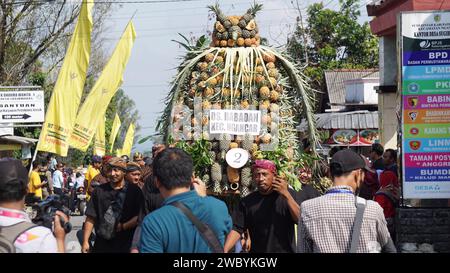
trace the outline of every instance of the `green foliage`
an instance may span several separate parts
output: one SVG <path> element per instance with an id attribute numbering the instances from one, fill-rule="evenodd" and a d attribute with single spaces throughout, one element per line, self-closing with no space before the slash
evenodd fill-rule
<path id="1" fill-rule="evenodd" d="M 201 177 L 205 174 L 209 172 L 209 168 L 214 163 L 213 158 L 210 157 L 209 152 L 211 149 L 211 142 L 207 140 L 203 139 L 199 140 L 196 140 L 192 142 L 181 141 L 174 143 L 173 138 L 169 137 L 169 145 L 175 145 L 175 147 L 182 149 L 192 157 L 193 161 L 195 175 Z"/>
<path id="2" fill-rule="evenodd" d="M 309 6 L 307 10 L 307 23 L 303 29 L 300 23 L 295 32 L 288 40 L 287 48 L 290 55 L 296 60 L 306 64 L 305 74 L 311 78 L 314 88 L 318 90 L 325 91 L 324 71 L 334 69 L 352 69 L 375 68 L 378 66 L 378 39 L 371 32 L 368 23 L 359 24 L 357 20 L 360 15 L 358 0 L 339 0 L 340 4 L 340 9 L 336 11 L 329 9 L 325 9 L 323 3 L 316 3 Z"/>
<path id="3" fill-rule="evenodd" d="M 274 162 L 277 168 L 278 174 L 286 179 L 288 183 L 296 190 L 301 190 L 301 184 L 298 176 L 299 170 L 307 166 L 313 166 L 315 161 L 320 159 L 306 153 L 298 153 L 298 156 L 294 158 L 291 157 L 294 151 L 289 151 L 290 149 L 289 145 L 285 142 L 280 142 L 276 149 L 272 151 L 257 151 L 258 155 L 256 157 L 270 160 Z"/>

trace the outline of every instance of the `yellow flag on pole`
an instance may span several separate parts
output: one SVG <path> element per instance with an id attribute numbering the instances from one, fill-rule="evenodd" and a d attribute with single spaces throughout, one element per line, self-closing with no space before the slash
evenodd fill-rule
<path id="1" fill-rule="evenodd" d="M 112 153 L 114 144 L 117 134 L 119 131 L 121 124 L 120 118 L 119 118 L 118 114 L 116 114 L 114 119 L 110 136 L 109 140 L 110 146 L 110 153 Z"/>
<path id="2" fill-rule="evenodd" d="M 87 1 L 83 1 L 80 12 L 77 24 L 75 28 L 60 71 L 49 103 L 37 148 L 37 150 L 59 154 L 66 157 L 69 147 L 68 140 L 75 121 L 83 90 L 90 58 L 91 44 L 92 18 L 91 11 L 94 4 L 92 0 Z"/>
<path id="3" fill-rule="evenodd" d="M 129 157 L 130 157 L 134 139 L 135 127 L 132 123 L 131 123 L 128 129 L 123 145 L 122 149 L 120 150 L 121 154 L 122 155 L 126 155 Z"/>
<path id="4" fill-rule="evenodd" d="M 97 130 L 95 135 L 94 150 L 94 155 L 104 156 L 105 154 L 106 149 L 105 136 L 105 119 L 101 120 L 97 127 Z"/>
<path id="5" fill-rule="evenodd" d="M 123 81 L 123 74 L 127 63 L 129 59 L 136 35 L 133 24 L 130 20 L 125 30 L 112 55 L 94 86 L 83 104 L 80 108 L 69 142 L 70 146 L 82 151 L 86 151 L 92 139 L 96 129 L 102 117 L 104 117 L 109 103 Z"/>

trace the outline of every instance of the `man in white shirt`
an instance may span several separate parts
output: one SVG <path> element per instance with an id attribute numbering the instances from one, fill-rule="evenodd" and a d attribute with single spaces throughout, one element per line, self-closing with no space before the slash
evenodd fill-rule
<path id="1" fill-rule="evenodd" d="M 28 185 L 28 177 L 26 169 L 22 166 L 21 161 L 10 159 L 0 160 L 0 226 L 3 231 L 10 229 L 14 226 L 24 222 L 32 223 L 24 211 L 25 203 L 25 197 L 27 193 Z M 67 223 L 68 217 L 63 213 L 58 211 L 55 216 L 54 223 L 54 233 L 48 228 L 40 226 L 31 226 L 20 234 L 15 238 L 8 238 L 14 245 L 16 253 L 49 253 L 64 252 L 65 231 L 60 222 L 61 219 Z"/>
<path id="2" fill-rule="evenodd" d="M 62 171 L 63 171 L 63 164 L 58 162 L 56 171 L 53 174 L 53 183 L 54 193 L 61 196 L 63 195 L 63 191 L 62 190 L 64 183 L 64 179 Z"/>

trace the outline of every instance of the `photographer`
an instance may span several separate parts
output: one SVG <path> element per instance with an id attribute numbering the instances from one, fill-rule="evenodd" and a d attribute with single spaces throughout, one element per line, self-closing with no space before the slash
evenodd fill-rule
<path id="1" fill-rule="evenodd" d="M 57 211 L 54 220 L 54 235 L 50 229 L 40 226 L 33 225 L 24 210 L 28 186 L 28 179 L 27 172 L 20 161 L 12 159 L 0 159 L 0 233 L 6 234 L 6 230 L 16 229 L 17 236 L 13 238 L 7 238 L 10 242 L 14 244 L 15 252 L 26 253 L 47 253 L 64 252 L 65 231 L 60 222 L 60 218 L 67 222 L 68 218 L 64 213 Z M 27 236 L 20 236 L 25 234 Z M 29 223 L 28 225 L 23 223 Z"/>

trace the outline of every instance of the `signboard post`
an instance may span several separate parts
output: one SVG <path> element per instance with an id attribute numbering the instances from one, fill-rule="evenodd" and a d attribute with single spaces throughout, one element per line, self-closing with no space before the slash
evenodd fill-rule
<path id="1" fill-rule="evenodd" d="M 450 198 L 450 12 L 437 11 L 435 12 L 405 12 L 400 15 L 400 30 L 402 77 L 402 111 L 403 193 L 405 199 L 441 199 Z"/>
<path id="2" fill-rule="evenodd" d="M 0 123 L 42 123 L 45 117 L 44 104 L 44 91 L 28 90 L 23 90 L 19 91 L 0 91 Z"/>

